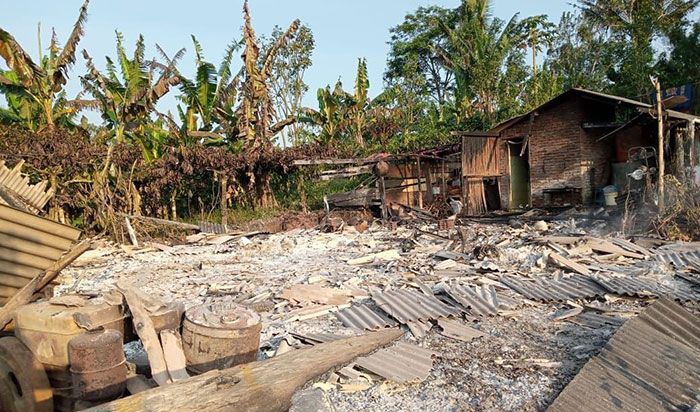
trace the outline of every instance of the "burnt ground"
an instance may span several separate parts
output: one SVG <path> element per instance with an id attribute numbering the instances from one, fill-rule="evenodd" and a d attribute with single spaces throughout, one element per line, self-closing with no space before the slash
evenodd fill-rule
<path id="1" fill-rule="evenodd" d="M 340 233 L 322 233 L 314 229 L 299 229 L 284 233 L 250 237 L 216 237 L 176 246 L 149 244 L 141 250 L 107 243 L 87 253 L 62 273 L 57 294 L 74 293 L 98 295 L 110 289 L 117 280 L 124 280 L 165 301 L 182 300 L 187 307 L 220 299 L 232 299 L 259 311 L 263 319 L 260 359 L 273 356 L 283 338 L 293 343 L 290 333 L 328 333 L 347 335 L 357 333 L 343 325 L 332 313 L 298 322 L 289 319 L 289 312 L 298 307 L 278 296 L 284 288 L 298 283 L 317 283 L 330 287 L 350 287 L 370 292 L 383 289 L 416 287 L 418 281 L 431 288 L 442 281 L 453 280 L 473 284 L 494 283 L 500 274 L 515 273 L 524 276 L 538 275 L 555 276 L 566 272 L 546 262 L 547 248 L 532 239 L 543 234 L 526 224 L 491 224 L 467 223 L 458 230 L 438 232 L 434 225 L 422 224 L 390 231 L 375 225 L 361 234 L 350 226 Z M 530 301 L 497 284 L 498 288 L 518 299 L 519 307 L 498 316 L 465 318 L 463 322 L 487 334 L 468 343 L 442 336 L 435 326 L 423 339 L 416 339 L 408 330 L 403 339 L 434 351 L 437 355 L 430 376 L 424 382 L 396 385 L 377 380 L 369 389 L 348 393 L 326 385 L 325 402 L 295 402 L 294 410 L 434 411 L 485 410 L 544 410 L 589 358 L 597 354 L 617 328 L 611 325 L 593 328 L 551 318 L 558 310 L 593 302 L 623 318 L 633 316 L 649 303 L 650 299 L 609 297 L 571 302 L 545 303 Z M 580 228 L 574 220 L 563 223 L 550 223 L 546 234 L 600 234 L 604 226 Z M 400 258 L 360 265 L 349 264 L 348 260 L 392 249 L 400 252 Z M 471 257 L 463 262 L 444 262 L 433 255 L 444 250 L 463 252 Z M 320 391 L 312 386 L 327 381 L 329 373 L 304 387 L 299 396 Z M 618 265 L 632 264 L 627 258 L 615 259 Z M 669 268 L 654 268 L 656 274 Z"/>

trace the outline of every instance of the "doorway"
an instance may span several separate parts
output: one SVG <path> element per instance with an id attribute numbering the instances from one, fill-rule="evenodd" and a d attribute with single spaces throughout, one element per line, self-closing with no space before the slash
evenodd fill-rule
<path id="1" fill-rule="evenodd" d="M 529 151 L 526 149 L 522 156 L 520 155 L 522 151 L 524 138 L 519 141 L 509 141 L 510 161 L 510 208 L 513 209 L 523 208 L 529 206 L 530 200 L 530 178 L 529 155 Z"/>

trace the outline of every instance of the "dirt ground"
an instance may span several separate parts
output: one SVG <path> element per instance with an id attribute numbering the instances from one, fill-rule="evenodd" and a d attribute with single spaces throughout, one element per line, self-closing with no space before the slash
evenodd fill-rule
<path id="1" fill-rule="evenodd" d="M 562 270 L 546 262 L 546 246 L 533 242 L 533 238 L 542 234 L 527 223 L 484 224 L 467 222 L 458 230 L 437 232 L 435 225 L 419 224 L 390 231 L 375 224 L 361 234 L 350 226 L 340 233 L 322 233 L 314 229 L 301 229 L 270 235 L 215 237 L 177 246 L 149 244 L 140 249 L 106 244 L 87 253 L 61 275 L 57 294 L 74 293 L 100 295 L 118 280 L 125 280 L 166 301 L 182 300 L 187 307 L 219 299 L 233 299 L 260 312 L 263 319 L 260 359 L 273 356 L 281 341 L 292 333 L 328 333 L 347 335 L 358 333 L 346 327 L 332 314 L 299 321 L 289 320 L 293 304 L 279 297 L 284 288 L 301 283 L 317 283 L 332 287 L 351 287 L 372 293 L 380 290 L 417 287 L 418 282 L 431 288 L 445 280 L 494 283 L 502 273 L 561 275 Z M 574 307 L 566 302 L 538 303 L 499 287 L 519 301 L 519 308 L 497 316 L 471 317 L 462 322 L 485 333 L 484 337 L 465 342 L 442 336 L 435 326 L 423 339 L 416 339 L 408 330 L 403 339 L 437 352 L 430 376 L 425 381 L 411 384 L 393 385 L 377 381 L 368 390 L 346 393 L 332 387 L 323 392 L 312 386 L 326 380 L 329 374 L 307 385 L 295 399 L 293 410 L 378 411 L 544 410 L 589 358 L 597 353 L 618 327 L 611 325 L 593 328 L 551 318 L 558 310 Z M 651 299 L 610 297 L 597 302 L 623 318 L 633 316 L 649 303 Z M 583 228 L 574 220 L 548 224 L 545 233 L 600 233 L 605 230 L 605 223 Z M 351 259 L 393 249 L 399 252 L 401 258 L 361 265 L 349 264 Z M 470 255 L 470 261 L 446 263 L 433 255 L 446 249 Z M 624 258 L 617 264 L 628 264 Z"/>

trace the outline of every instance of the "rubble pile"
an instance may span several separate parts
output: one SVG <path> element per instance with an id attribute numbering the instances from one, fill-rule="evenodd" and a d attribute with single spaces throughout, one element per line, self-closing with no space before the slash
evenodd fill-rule
<path id="1" fill-rule="evenodd" d="M 119 329 L 127 345 L 112 358 L 115 391 L 97 389 L 89 393 L 108 394 L 99 399 L 83 396 L 77 406 L 93 406 L 132 393 L 149 400 L 150 391 L 168 391 L 173 382 L 190 385 L 205 384 L 192 376 L 211 370 L 236 371 L 236 365 L 298 358 L 307 352 L 310 360 L 326 346 L 387 329 L 405 331 L 399 342 L 377 351 L 370 350 L 330 369 L 328 361 L 308 375 L 310 380 L 292 399 L 292 410 L 419 410 L 487 409 L 528 410 L 547 408 L 588 359 L 596 355 L 616 330 L 658 298 L 671 299 L 697 314 L 700 307 L 700 254 L 696 243 L 668 243 L 657 239 L 629 239 L 606 233 L 606 226 L 573 220 L 543 222 L 514 218 L 501 224 L 458 220 L 453 229 L 440 230 L 437 222 L 403 220 L 393 231 L 377 223 L 337 224 L 333 233 L 309 228 L 277 233 L 198 234 L 189 236 L 187 244 L 173 245 L 144 242 L 137 247 L 100 242 L 60 273 L 53 300 L 25 305 L 18 313 L 35 314 L 44 305 L 64 317 L 77 336 L 112 329 Z M 83 380 L 90 364 L 77 371 L 68 359 L 47 372 L 55 401 L 75 402 L 76 392 L 60 392 L 60 384 L 71 388 L 71 372 Z M 43 352 L 26 332 L 28 315 L 16 317 L 15 335 L 46 368 L 54 354 Z M 84 314 L 104 305 L 114 309 L 115 316 L 98 320 Z M 73 345 L 84 352 L 93 342 L 108 342 L 110 336 L 89 336 Z M 105 327 L 116 318 L 121 327 Z"/>

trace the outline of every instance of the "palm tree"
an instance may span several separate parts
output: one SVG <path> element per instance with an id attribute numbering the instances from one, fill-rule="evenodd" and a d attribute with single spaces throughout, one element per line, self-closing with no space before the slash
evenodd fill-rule
<path id="1" fill-rule="evenodd" d="M 447 45 L 439 50 L 445 65 L 455 76 L 455 104 L 458 118 L 462 121 L 476 114 L 482 114 L 488 123 L 492 123 L 497 119 L 501 104 L 508 99 L 499 99 L 499 94 L 506 94 L 510 98 L 514 96 L 512 77 L 517 75 L 524 64 L 522 60 L 522 47 L 525 41 L 523 26 L 514 15 L 507 23 L 491 16 L 489 0 L 464 0 L 458 10 L 458 14 L 453 28 L 450 21 L 441 20 L 437 21 L 448 39 Z M 506 82 L 512 85 L 507 87 Z"/>
<path id="2" fill-rule="evenodd" d="M 52 127 L 57 124 L 70 125 L 73 116 L 81 105 L 81 100 L 71 101 L 67 100 L 63 89 L 67 82 L 69 70 L 75 62 L 75 52 L 84 32 L 89 0 L 85 0 L 80 9 L 79 15 L 71 33 L 63 47 L 59 46 L 56 32 L 52 35 L 48 55 L 43 55 L 40 46 L 38 64 L 24 50 L 10 33 L 0 28 L 0 55 L 5 61 L 10 71 L 0 71 L 0 91 L 7 96 L 9 110 L 4 110 L 0 116 L 7 121 L 21 122 L 34 130 L 43 126 Z"/>
<path id="3" fill-rule="evenodd" d="M 127 56 L 123 43 L 123 37 L 120 32 L 116 32 L 117 61 L 120 67 L 119 74 L 113 60 L 106 56 L 106 74 L 102 74 L 95 66 L 87 51 L 82 51 L 89 73 L 81 78 L 84 89 L 95 98 L 94 105 L 101 111 L 102 117 L 115 140 L 119 142 L 137 143 L 143 148 L 145 160 L 151 160 L 159 155 L 159 138 L 149 141 L 149 126 L 153 122 L 152 115 L 156 114 L 156 104 L 171 88 L 179 84 L 180 79 L 175 73 L 175 64 L 184 55 L 185 49 L 179 50 L 172 59 L 168 59 L 167 65 L 145 60 L 145 43 L 142 34 L 138 38 L 132 59 Z"/>
<path id="4" fill-rule="evenodd" d="M 668 33 L 682 24 L 690 13 L 700 4 L 700 0 L 579 0 L 579 6 L 582 10 L 585 17 L 594 23 L 620 37 L 630 41 L 629 50 L 620 65 L 619 71 L 615 77 L 617 91 L 628 95 L 643 94 L 649 87 L 649 77 L 653 69 L 654 52 L 651 44 L 659 35 Z"/>

